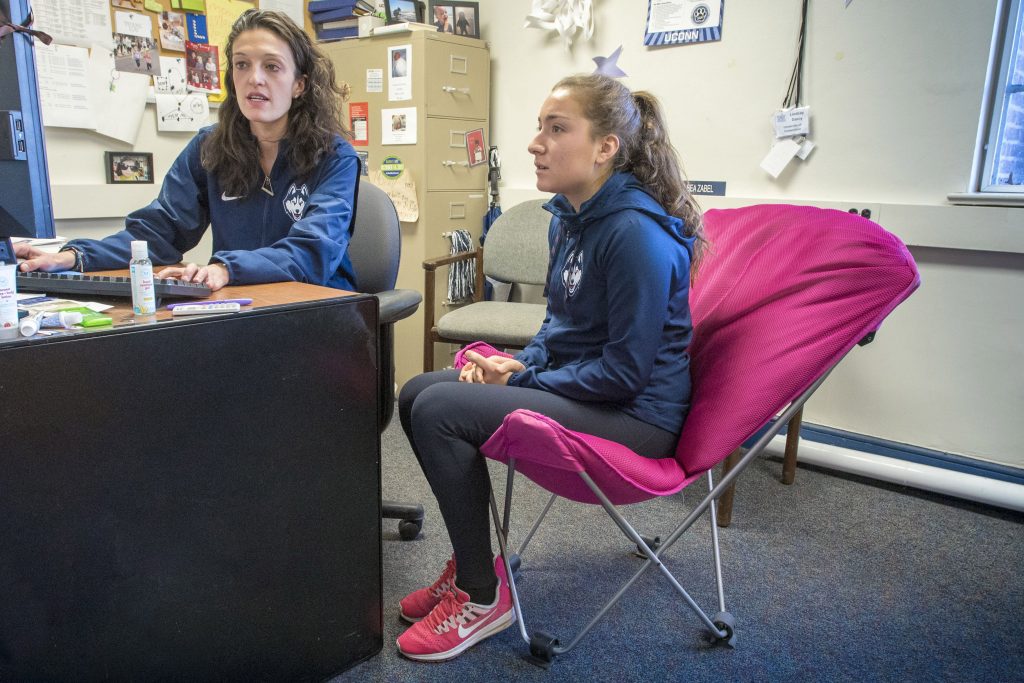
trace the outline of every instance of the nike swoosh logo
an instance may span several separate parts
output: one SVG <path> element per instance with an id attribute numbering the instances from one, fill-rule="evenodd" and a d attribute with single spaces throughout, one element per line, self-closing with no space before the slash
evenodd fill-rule
<path id="1" fill-rule="evenodd" d="M 477 629 L 482 626 L 494 620 L 486 617 L 483 617 L 478 619 L 471 625 L 467 628 L 460 624 L 458 628 L 458 633 L 460 638 L 464 639 L 471 634 Z M 501 580 L 499 576 L 498 588 L 496 591 L 496 596 L 501 587 Z M 488 617 L 493 617 L 494 613 L 493 611 Z"/>
<path id="2" fill-rule="evenodd" d="M 241 198 L 239 197 L 241 196 L 236 196 L 230 197 L 225 194 L 227 193 L 222 193 L 222 195 L 221 200 L 226 202 L 229 201 L 233 201 Z"/>

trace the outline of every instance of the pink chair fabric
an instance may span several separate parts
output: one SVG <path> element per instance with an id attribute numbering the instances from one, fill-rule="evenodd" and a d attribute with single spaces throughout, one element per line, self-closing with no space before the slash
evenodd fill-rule
<path id="1" fill-rule="evenodd" d="M 921 284 L 913 258 L 900 240 L 871 221 L 852 214 L 813 207 L 782 205 L 760 205 L 743 208 L 705 212 L 705 227 L 712 248 L 702 264 L 690 296 L 695 335 L 691 345 L 692 401 L 674 458 L 647 459 L 618 444 L 567 429 L 547 417 L 525 410 L 514 411 L 481 449 L 487 457 L 504 462 L 515 457 L 519 471 L 549 491 L 580 502 L 599 503 L 575 472 L 585 470 L 614 504 L 631 503 L 676 492 L 718 463 L 821 377 Z"/>

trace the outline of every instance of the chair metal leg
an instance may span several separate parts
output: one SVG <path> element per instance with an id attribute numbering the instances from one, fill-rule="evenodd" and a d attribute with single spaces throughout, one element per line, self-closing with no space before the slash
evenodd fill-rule
<path id="1" fill-rule="evenodd" d="M 732 510 L 735 491 L 735 483 L 732 483 L 722 494 L 718 501 L 717 514 L 717 525 L 723 528 L 728 527 L 731 523 Z M 743 448 L 738 448 L 723 460 L 723 477 L 729 473 L 739 461 L 743 451 Z"/>
<path id="2" fill-rule="evenodd" d="M 789 421 L 788 425 L 781 483 L 789 485 L 793 483 L 795 476 L 795 471 L 797 460 L 797 454 L 799 443 L 799 439 L 802 420 L 803 407 L 801 407 Z"/>
<path id="3" fill-rule="evenodd" d="M 507 546 L 507 531 L 502 523 L 492 487 L 489 494 L 491 512 L 495 527 L 500 553 L 505 564 L 506 574 L 512 598 L 515 619 L 524 642 L 530 644 L 530 638 L 526 630 L 521 608 L 513 570 Z M 515 459 L 510 459 L 507 464 L 511 477 L 514 473 L 515 467 Z M 510 488 L 506 488 L 506 510 L 508 507 L 508 500 L 511 492 Z"/>
<path id="4" fill-rule="evenodd" d="M 722 575 L 721 559 L 716 517 L 716 501 L 712 499 L 709 507 L 713 554 L 713 559 L 720 612 L 726 612 Z M 707 478 L 709 489 L 709 495 L 714 489 L 714 485 L 712 471 L 708 469 Z"/>
<path id="5" fill-rule="evenodd" d="M 517 554 L 521 557 L 524 553 L 530 541 L 559 495 L 555 494 L 552 494 L 544 508 L 535 521 L 529 532 L 523 541 L 518 550 Z"/>

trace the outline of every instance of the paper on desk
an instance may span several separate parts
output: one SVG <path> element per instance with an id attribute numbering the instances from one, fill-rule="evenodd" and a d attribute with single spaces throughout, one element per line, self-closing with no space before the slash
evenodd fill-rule
<path id="1" fill-rule="evenodd" d="M 70 308 L 84 307 L 97 313 L 113 308 L 113 305 L 102 304 L 94 302 L 81 302 L 73 300 L 46 297 L 38 294 L 28 294 L 26 297 L 27 301 L 22 299 L 22 295 L 19 293 L 19 307 L 34 313 L 43 312 L 51 312 L 63 310 Z M 31 299 L 39 299 L 34 302 Z"/>
<path id="2" fill-rule="evenodd" d="M 90 83 L 93 96 L 93 106 L 97 123 L 95 130 L 99 133 L 134 145 L 140 127 L 149 88 L 150 77 L 146 75 L 116 71 L 114 55 L 111 51 L 95 46 L 90 53 L 89 69 Z"/>
<path id="3" fill-rule="evenodd" d="M 38 79 L 43 120 L 47 127 L 61 127 L 95 129 L 96 119 L 93 107 L 88 72 L 89 53 L 86 48 L 55 44 L 47 46 L 40 41 L 34 41 L 35 47 Z"/>
<path id="4" fill-rule="evenodd" d="M 65 0 L 34 0 L 32 8 L 35 21 L 33 27 L 51 35 L 57 43 L 87 47 L 98 44 L 113 48 L 109 0 L 78 0 L 72 3 Z"/>

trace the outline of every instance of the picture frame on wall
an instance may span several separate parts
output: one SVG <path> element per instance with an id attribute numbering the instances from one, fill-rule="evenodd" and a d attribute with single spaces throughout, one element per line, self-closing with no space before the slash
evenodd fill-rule
<path id="1" fill-rule="evenodd" d="M 106 170 L 107 184 L 134 184 L 147 183 L 152 184 L 154 180 L 153 165 L 153 154 L 142 152 L 118 152 L 108 151 L 104 153 Z"/>
<path id="2" fill-rule="evenodd" d="M 437 31 L 472 38 L 480 38 L 479 19 L 479 2 L 469 2 L 453 0 L 431 0 L 427 20 L 434 25 Z"/>
<path id="3" fill-rule="evenodd" d="M 424 4 L 418 0 L 384 0 L 387 24 L 393 24 L 409 22 L 420 23 L 424 21 Z"/>

